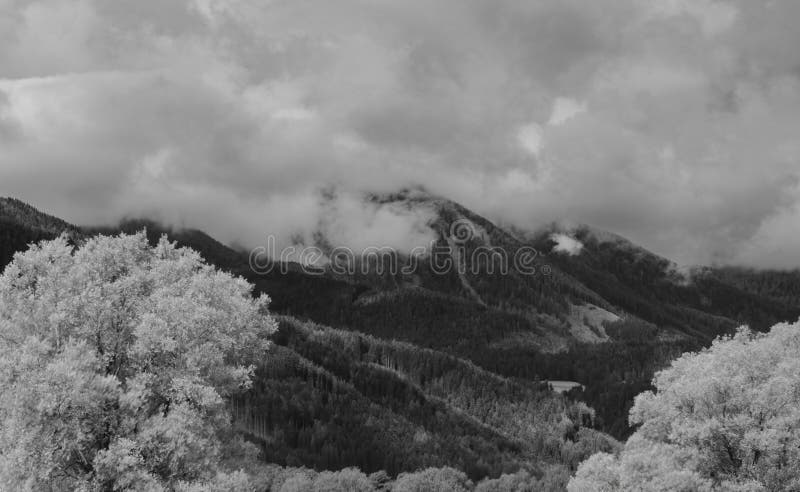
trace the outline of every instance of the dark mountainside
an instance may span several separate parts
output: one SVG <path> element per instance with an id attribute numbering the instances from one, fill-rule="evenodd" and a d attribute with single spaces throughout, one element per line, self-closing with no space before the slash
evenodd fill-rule
<path id="1" fill-rule="evenodd" d="M 558 484 L 591 453 L 616 446 L 602 431 L 621 439 L 631 433 L 626 417 L 634 396 L 649 387 L 653 373 L 682 352 L 706 346 L 715 337 L 745 323 L 761 331 L 777 321 L 796 320 L 800 314 L 800 272 L 765 272 L 726 268 L 705 268 L 683 273 L 672 263 L 612 234 L 583 227 L 568 233 L 584 246 L 578 255 L 554 251 L 556 227 L 534 233 L 506 230 L 450 201 L 415 192 L 371 198 L 410 208 L 423 207 L 433 211 L 436 245 L 458 267 L 440 274 L 423 261 L 410 273 L 382 272 L 374 258 L 364 272 L 308 274 L 295 264 L 283 274 L 278 267 L 263 276 L 250 270 L 247 253 L 235 251 L 198 230 L 174 230 L 149 221 L 127 221 L 116 227 L 78 228 L 16 200 L 0 198 L 0 270 L 27 244 L 67 232 L 74 242 L 96 233 L 136 232 L 145 227 L 151 243 L 163 234 L 180 244 L 197 250 L 212 264 L 242 276 L 272 298 L 271 310 L 282 315 L 271 359 L 260 369 L 253 389 L 233 406 L 241 429 L 263 445 L 268 462 L 330 470 L 355 465 L 368 473 L 380 470 L 393 474 L 426 466 L 454 466 L 476 480 L 522 469 Z M 534 250 L 539 253 L 527 263 L 536 273 L 503 272 L 492 256 L 479 254 L 493 247 L 511 257 Z M 546 379 L 577 381 L 586 387 L 563 396 L 548 390 Z M 394 261 L 387 253 L 379 261 Z"/>
<path id="2" fill-rule="evenodd" d="M 27 245 L 45 239 L 51 239 L 64 232 L 72 236 L 79 234 L 78 228 L 60 219 L 40 212 L 33 207 L 19 200 L 11 198 L 0 198 L 0 269 L 11 261 L 15 252 L 27 249 Z"/>

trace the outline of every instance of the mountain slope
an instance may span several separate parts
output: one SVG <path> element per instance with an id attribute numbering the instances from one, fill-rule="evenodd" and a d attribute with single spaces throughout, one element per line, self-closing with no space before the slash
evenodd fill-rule
<path id="1" fill-rule="evenodd" d="M 393 474 L 431 466 L 452 466 L 467 472 L 475 480 L 524 469 L 537 478 L 558 469 L 557 477 L 567 477 L 577 464 L 594 451 L 614 448 L 616 442 L 589 427 L 593 421 L 590 409 L 554 392 L 541 383 L 506 379 L 447 353 L 314 325 L 284 316 L 271 357 L 258 371 L 253 389 L 233 406 L 239 428 L 257 443 L 262 443 L 266 459 L 285 465 L 313 467 L 319 469 L 358 466 L 367 471 L 386 470 Z M 127 222 L 116 228 L 76 228 L 66 223 L 54 222 L 49 230 L 37 228 L 46 218 L 43 214 L 27 224 L 23 221 L 13 221 L 15 227 L 29 235 L 41 230 L 43 239 L 64 232 L 80 236 L 101 233 L 132 232 L 146 226 L 149 239 L 155 242 L 161 234 L 202 251 L 206 258 L 224 268 L 245 273 L 246 257 L 198 231 L 175 231 L 150 222 Z M 308 305 L 322 304 L 313 292 L 342 297 L 342 288 L 351 305 L 368 305 L 358 289 L 371 288 L 327 277 L 317 278 L 295 271 L 271 277 L 277 292 L 300 280 L 317 290 L 302 293 Z M 470 303 L 466 299 L 433 291 L 441 306 L 449 306 L 456 301 Z M 302 310 L 304 303 L 292 303 L 291 307 Z M 457 331 L 447 335 L 458 338 Z"/>
<path id="2" fill-rule="evenodd" d="M 706 276 L 737 288 L 742 291 L 750 293 L 759 297 L 769 299 L 785 307 L 794 308 L 800 307 L 800 269 L 787 271 L 769 270 L 759 270 L 731 267 L 724 267 L 711 269 L 703 269 L 698 272 L 698 276 Z"/>
<path id="3" fill-rule="evenodd" d="M 27 249 L 28 244 L 55 237 L 64 232 L 73 236 L 78 234 L 78 229 L 62 220 L 43 213 L 31 206 L 17 199 L 0 197 L 0 271 L 13 257 L 14 253 Z"/>
<path id="4" fill-rule="evenodd" d="M 507 230 L 453 202 L 420 191 L 368 198 L 412 210 L 423 207 L 433 218 L 429 224 L 436 240 L 430 247 L 451 264 L 443 270 L 427 259 L 404 271 L 377 268 L 395 261 L 410 262 L 409 258 L 382 253 L 361 271 L 340 272 L 331 266 L 310 272 L 296 264 L 286 264 L 260 275 L 249 268 L 248 255 L 224 245 L 200 231 L 171 229 L 149 221 L 128 221 L 111 228 L 77 228 L 15 200 L 0 201 L 0 235 L 5 252 L 0 268 L 29 243 L 66 231 L 73 235 L 138 231 L 145 226 L 152 243 L 162 234 L 199 251 L 210 263 L 249 279 L 256 293 L 270 294 L 272 311 L 336 328 L 368 334 L 380 339 L 401 341 L 468 361 L 497 376 L 531 381 L 547 379 L 577 381 L 585 387 L 572 393 L 597 410 L 597 425 L 619 438 L 630 434 L 626 414 L 634 395 L 648 388 L 653 374 L 680 353 L 705 347 L 712 338 L 746 322 L 759 329 L 781 320 L 796 320 L 800 310 L 792 299 L 781 295 L 779 286 L 796 285 L 791 273 L 704 268 L 685 274 L 670 261 L 653 254 L 620 237 L 584 226 L 570 231 L 554 228 L 533 232 Z M 554 235 L 567 234 L 581 246 L 575 255 L 563 251 Z M 320 236 L 320 247 L 332 247 Z M 513 263 L 521 252 L 523 264 Z M 325 367 L 321 361 L 307 361 Z"/>
<path id="5" fill-rule="evenodd" d="M 675 330 L 704 343 L 720 334 L 727 333 L 740 324 L 747 324 L 756 329 L 765 329 L 779 321 L 798 318 L 800 309 L 756 292 L 742 289 L 743 281 L 738 283 L 718 269 L 681 269 L 674 263 L 633 244 L 621 237 L 583 225 L 570 232 L 571 237 L 582 245 L 580 252 L 572 255 L 555 253 L 554 229 L 540 231 L 531 237 L 530 243 L 544 251 L 551 252 L 548 256 L 553 262 L 613 304 L 642 319 L 668 330 Z M 738 278 L 747 278 L 746 273 Z"/>
<path id="6" fill-rule="evenodd" d="M 465 471 L 474 479 L 525 469 L 539 476 L 542 469 L 555 466 L 570 471 L 591 451 L 613 449 L 617 443 L 586 426 L 592 423 L 591 410 L 548 390 L 544 384 L 505 379 L 452 356 L 404 343 L 387 341 L 282 317 L 273 356 L 258 372 L 253 390 L 236 403 L 238 422 L 263 447 L 269 459 L 284 464 L 335 468 L 356 465 L 366 471 L 385 470 L 393 474 L 426 466 L 452 466 Z"/>

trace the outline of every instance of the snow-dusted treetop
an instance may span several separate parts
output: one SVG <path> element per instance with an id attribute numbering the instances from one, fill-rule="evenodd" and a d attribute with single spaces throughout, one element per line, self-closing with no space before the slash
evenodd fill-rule
<path id="1" fill-rule="evenodd" d="M 252 459 L 254 449 L 232 433 L 224 398 L 249 387 L 254 364 L 265 356 L 268 336 L 276 327 L 266 310 L 268 298 L 252 299 L 250 284 L 206 265 L 195 251 L 177 248 L 164 239 L 152 248 L 143 233 L 131 236 L 96 237 L 76 250 L 63 238 L 45 242 L 17 255 L 0 279 L 0 489 L 121 489 L 134 484 L 143 490 L 202 486 L 229 491 L 246 484 L 247 476 L 237 470 Z"/>
<path id="2" fill-rule="evenodd" d="M 593 491 L 610 491 L 795 490 L 800 488 L 800 331 L 800 322 L 775 325 L 768 334 L 754 333 L 743 327 L 734 336 L 716 340 L 711 347 L 698 353 L 685 354 L 654 377 L 655 392 L 644 392 L 637 397 L 630 414 L 630 422 L 640 426 L 618 456 L 598 453 L 582 464 L 569 485 L 570 492 Z"/>

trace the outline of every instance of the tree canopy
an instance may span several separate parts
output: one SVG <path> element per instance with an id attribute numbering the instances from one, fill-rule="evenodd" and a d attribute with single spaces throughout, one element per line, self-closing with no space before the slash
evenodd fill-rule
<path id="1" fill-rule="evenodd" d="M 195 251 L 177 247 L 164 239 L 152 248 L 144 234 L 94 237 L 77 249 L 64 237 L 42 243 L 16 255 L 0 277 L 0 490 L 36 489 L 61 490 L 120 489 L 135 485 L 136 489 L 235 490 L 248 487 L 248 476 L 239 470 L 254 457 L 256 450 L 233 432 L 226 399 L 249 388 L 254 366 L 264 358 L 275 324 L 267 311 L 268 297 L 252 298 L 250 284 L 205 264 Z"/>
<path id="2" fill-rule="evenodd" d="M 711 490 L 800 490 L 800 357 L 800 323 L 775 325 L 767 335 L 742 328 L 734 335 L 717 339 L 709 348 L 696 353 L 685 354 L 654 377 L 655 392 L 644 392 L 637 397 L 630 413 L 630 423 L 640 426 L 618 455 L 598 453 L 582 464 L 567 488 L 572 492 L 624 490 L 636 491 Z"/>

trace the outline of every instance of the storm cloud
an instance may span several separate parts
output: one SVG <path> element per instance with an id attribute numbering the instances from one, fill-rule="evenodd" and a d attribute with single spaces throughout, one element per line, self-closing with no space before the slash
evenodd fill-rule
<path id="1" fill-rule="evenodd" d="M 287 238 L 326 227 L 343 241 L 364 244 L 382 239 L 404 248 L 424 239 L 425 213 L 358 204 L 362 193 L 387 192 L 419 185 L 455 200 L 496 221 L 531 230 L 553 221 L 585 223 L 619 233 L 681 263 L 731 263 L 776 267 L 800 267 L 800 29 L 799 1 L 619 0 L 402 0 L 271 0 L 135 0 L 0 0 L 0 195 L 14 196 L 79 224 L 111 223 L 125 216 L 148 216 L 178 225 L 201 228 L 225 241 L 257 246 L 268 233 Z M 336 189 L 337 206 L 320 202 L 320 190 Z"/>

